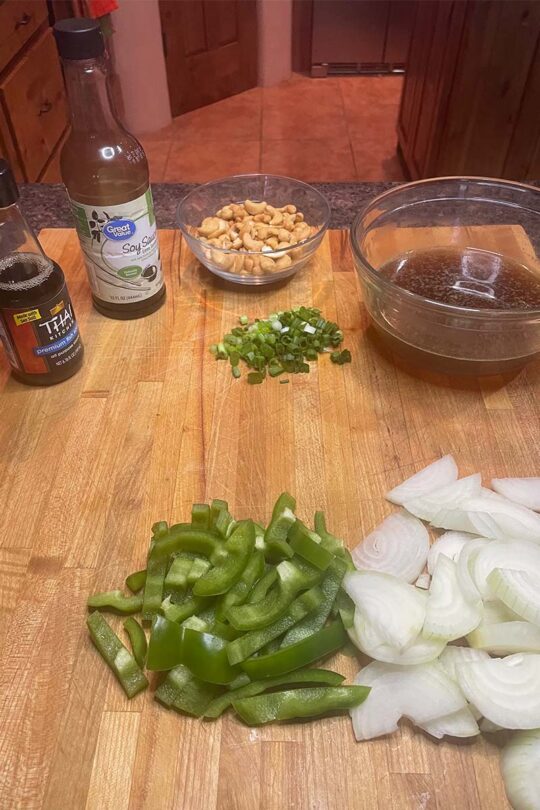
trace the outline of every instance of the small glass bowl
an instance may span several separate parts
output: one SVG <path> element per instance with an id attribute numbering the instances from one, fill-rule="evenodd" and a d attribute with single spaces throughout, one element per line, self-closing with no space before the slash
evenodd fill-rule
<path id="1" fill-rule="evenodd" d="M 400 287 L 379 272 L 386 264 L 415 250 L 452 248 L 483 251 L 518 262 L 540 277 L 540 190 L 531 186 L 498 179 L 467 177 L 449 177 L 424 180 L 396 187 L 374 199 L 358 214 L 351 228 L 352 251 L 366 306 L 379 342 L 394 355 L 411 365 L 433 372 L 459 375 L 496 376 L 517 371 L 540 354 L 540 309 L 476 309 L 437 302 Z M 464 272 L 463 278 L 456 278 L 456 284 L 471 282 Z"/>
<path id="2" fill-rule="evenodd" d="M 309 260 L 319 246 L 330 222 L 330 207 L 324 196 L 310 185 L 292 178 L 265 174 L 250 174 L 233 176 L 203 184 L 190 192 L 180 201 L 177 211 L 178 226 L 192 251 L 202 264 L 211 272 L 227 280 L 246 285 L 264 285 L 292 276 Z M 294 205 L 304 214 L 306 223 L 317 229 L 312 236 L 288 248 L 278 251 L 279 256 L 289 253 L 293 262 L 285 269 L 273 272 L 264 272 L 259 269 L 247 272 L 238 267 L 242 260 L 237 257 L 261 257 L 260 252 L 226 249 L 210 245 L 195 235 L 194 231 L 206 216 L 214 216 L 219 209 L 228 204 L 243 202 L 247 199 L 254 201 L 264 201 L 276 207 L 282 207 L 289 204 Z"/>

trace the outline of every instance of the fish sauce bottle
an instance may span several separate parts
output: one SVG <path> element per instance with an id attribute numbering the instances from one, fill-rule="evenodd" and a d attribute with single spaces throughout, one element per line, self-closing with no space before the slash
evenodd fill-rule
<path id="1" fill-rule="evenodd" d="M 34 385 L 51 385 L 69 378 L 82 366 L 83 347 L 71 300 L 66 285 L 64 275 L 58 264 L 46 256 L 18 205 L 19 193 L 9 165 L 5 160 L 0 159 L 0 336 L 15 378 L 22 382 Z"/>
<path id="2" fill-rule="evenodd" d="M 71 116 L 71 130 L 61 152 L 61 175 L 69 196 L 79 239 L 86 266 L 95 308 L 101 313 L 112 318 L 125 319 L 139 318 L 157 310 L 164 303 L 165 293 L 147 161 L 142 145 L 119 123 L 113 109 L 108 82 L 108 69 L 104 39 L 98 21 L 84 18 L 60 20 L 53 28 L 63 65 Z"/>

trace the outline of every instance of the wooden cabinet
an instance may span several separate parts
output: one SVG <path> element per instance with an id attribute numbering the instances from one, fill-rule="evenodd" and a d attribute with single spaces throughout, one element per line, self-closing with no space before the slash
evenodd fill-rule
<path id="1" fill-rule="evenodd" d="M 430 1 L 417 4 L 398 126 L 400 152 L 412 178 L 451 175 L 485 175 L 520 180 L 540 178 L 540 116 L 537 111 L 540 94 L 540 4 L 534 0 L 514 0 L 510 3 L 488 0 L 444 0 L 438 2 Z"/>
<path id="2" fill-rule="evenodd" d="M 68 120 L 64 86 L 60 65 L 52 32 L 48 26 L 47 6 L 44 0 L 8 0 L 0 3 L 0 155 L 5 156 L 12 166 L 18 181 L 35 181 L 41 178 L 54 158 L 66 129 Z"/>

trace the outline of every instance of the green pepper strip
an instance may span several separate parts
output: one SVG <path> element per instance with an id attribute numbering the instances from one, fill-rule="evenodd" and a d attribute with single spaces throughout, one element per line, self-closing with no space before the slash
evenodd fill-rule
<path id="1" fill-rule="evenodd" d="M 211 529 L 211 513 L 210 506 L 206 504 L 193 504 L 191 516 L 191 520 L 193 528 Z"/>
<path id="2" fill-rule="evenodd" d="M 242 662 L 241 667 L 253 680 L 276 676 L 301 668 L 341 648 L 347 642 L 347 635 L 340 620 L 335 621 L 312 635 L 295 644 L 281 649 L 274 653 L 268 655 L 255 657 Z"/>
<path id="3" fill-rule="evenodd" d="M 227 648 L 228 659 L 231 664 L 237 664 L 251 656 L 270 642 L 284 633 L 316 608 L 321 601 L 323 597 L 320 587 L 315 586 L 298 597 L 291 603 L 286 613 L 274 623 L 263 629 L 249 632 L 229 644 Z"/>
<path id="4" fill-rule="evenodd" d="M 290 529 L 289 534 L 289 543 L 294 552 L 316 567 L 321 570 L 326 570 L 334 558 L 333 554 L 321 545 L 321 538 L 315 533 L 310 531 L 301 521 L 297 520 Z"/>
<path id="5" fill-rule="evenodd" d="M 183 662 L 195 676 L 200 678 L 207 682 L 217 684 L 228 684 L 238 675 L 239 671 L 238 667 L 232 667 L 229 663 L 226 650 L 227 641 L 212 634 L 199 632 L 188 628 L 184 628 L 182 650 Z"/>
<path id="6" fill-rule="evenodd" d="M 249 560 L 239 580 L 220 600 L 218 604 L 216 614 L 218 618 L 222 620 L 225 618 L 227 609 L 232 606 L 242 604 L 246 601 L 253 586 L 263 575 L 265 566 L 264 554 L 260 551 L 254 551 Z"/>
<path id="7" fill-rule="evenodd" d="M 230 527 L 236 523 L 228 510 L 225 509 L 220 511 L 216 518 L 215 525 L 215 529 L 224 539 L 228 536 Z"/>
<path id="8" fill-rule="evenodd" d="M 355 606 L 353 601 L 343 589 L 340 589 L 337 596 L 336 603 L 340 617 L 345 628 L 348 630 L 354 626 L 354 620 Z"/>
<path id="9" fill-rule="evenodd" d="M 105 661 L 115 674 L 127 696 L 131 698 L 148 686 L 148 681 L 138 665 L 135 659 L 123 644 L 99 612 L 95 611 L 87 617 L 87 625 L 93 642 Z"/>
<path id="10" fill-rule="evenodd" d="M 211 563 L 207 560 L 201 557 L 194 559 L 190 570 L 187 576 L 187 581 L 188 585 L 192 585 L 211 568 Z"/>
<path id="11" fill-rule="evenodd" d="M 205 599 L 198 597 L 188 597 L 183 601 L 179 603 L 171 602 L 170 596 L 161 603 L 161 610 L 164 616 L 169 620 L 175 622 L 180 623 L 197 613 L 203 608 L 206 603 Z"/>
<path id="12" fill-rule="evenodd" d="M 147 573 L 144 591 L 142 610 L 142 614 L 143 620 L 151 620 L 153 616 L 157 614 L 160 608 L 163 597 L 164 582 L 167 570 L 168 558 L 154 555 L 152 549 L 149 554 L 147 565 Z"/>
<path id="13" fill-rule="evenodd" d="M 164 580 L 164 585 L 167 590 L 180 591 L 187 587 L 187 578 L 193 564 L 193 557 L 188 557 L 179 556 L 174 558 Z"/>
<path id="14" fill-rule="evenodd" d="M 276 568 L 272 567 L 268 572 L 263 575 L 259 581 L 255 584 L 250 592 L 246 601 L 249 604 L 253 604 L 261 601 L 266 595 L 278 578 L 278 573 Z"/>
<path id="15" fill-rule="evenodd" d="M 210 511 L 211 527 L 216 530 L 216 524 L 220 511 L 228 512 L 228 505 L 227 501 L 219 499 L 213 499 L 210 506 Z"/>
<path id="16" fill-rule="evenodd" d="M 210 718 L 218 718 L 231 705 L 234 700 L 255 696 L 273 688 L 297 684 L 324 684 L 330 686 L 338 686 L 343 682 L 344 676 L 329 670 L 311 668 L 307 668 L 280 677 L 252 682 L 229 691 L 213 700 L 204 712 L 204 716 Z"/>
<path id="17" fill-rule="evenodd" d="M 124 628 L 128 635 L 131 645 L 134 658 L 141 669 L 144 667 L 147 653 L 147 640 L 143 627 L 132 617 L 128 617 L 123 624 Z"/>
<path id="18" fill-rule="evenodd" d="M 343 579 L 347 569 L 345 561 L 334 558 L 320 586 L 323 597 L 316 609 L 288 631 L 281 642 L 281 646 L 285 647 L 296 643 L 318 631 L 324 626 L 334 605 Z"/>
<path id="19" fill-rule="evenodd" d="M 320 572 L 314 577 L 307 569 L 307 565 L 300 562 L 283 561 L 278 567 L 279 583 L 260 602 L 230 607 L 227 612 L 227 617 L 231 624 L 240 630 L 256 630 L 264 628 L 281 618 L 293 600 L 300 591 L 305 590 L 317 583 L 320 578 Z"/>
<path id="20" fill-rule="evenodd" d="M 125 583 L 129 590 L 135 593 L 139 592 L 144 587 L 146 579 L 146 569 L 140 571 L 134 572 L 126 578 Z"/>
<path id="21" fill-rule="evenodd" d="M 333 554 L 345 560 L 349 571 L 354 571 L 355 567 L 349 551 L 338 538 L 328 532 L 326 525 L 325 517 L 323 512 L 319 511 L 315 513 L 314 522 L 315 532 L 321 537 L 321 545 Z"/>
<path id="22" fill-rule="evenodd" d="M 182 648 L 184 628 L 178 624 L 158 615 L 153 619 L 148 647 L 147 660 L 146 666 L 148 670 L 156 671 L 169 670 L 183 662 Z"/>
<path id="23" fill-rule="evenodd" d="M 208 706 L 220 692 L 220 688 L 214 685 L 208 684 L 195 677 L 185 666 L 180 665 L 168 673 L 167 677 L 155 692 L 155 699 L 167 707 L 182 712 L 198 717 L 202 716 Z"/>
<path id="24" fill-rule="evenodd" d="M 226 593 L 240 578 L 253 552 L 255 543 L 255 534 L 252 520 L 241 521 L 225 544 L 225 550 L 227 555 L 223 561 L 212 568 L 205 574 L 197 580 L 193 587 L 193 593 L 197 596 L 212 596 Z"/>
<path id="25" fill-rule="evenodd" d="M 234 700 L 232 706 L 247 725 L 259 725 L 274 721 L 281 721 L 321 716 L 349 710 L 362 703 L 370 692 L 370 687 L 356 686 L 313 687 L 289 690 Z"/>
<path id="26" fill-rule="evenodd" d="M 222 540 L 213 530 L 197 529 L 192 528 L 190 524 L 178 524 L 171 527 L 166 535 L 156 540 L 150 552 L 150 557 L 157 558 L 168 558 L 173 554 L 181 551 L 200 554 L 214 561 L 219 559 L 222 547 Z"/>
<path id="27" fill-rule="evenodd" d="M 270 523 L 266 530 L 264 538 L 268 551 L 272 555 L 279 558 L 291 558 L 293 555 L 293 551 L 287 541 L 288 532 L 296 519 L 294 512 L 296 505 L 295 499 L 285 491 L 279 496 L 274 507 Z"/>
<path id="28" fill-rule="evenodd" d="M 153 524 L 151 528 L 153 538 L 157 539 L 165 535 L 168 531 L 168 523 L 165 521 L 160 521 Z"/>
<path id="29" fill-rule="evenodd" d="M 127 615 L 139 612 L 142 607 L 142 597 L 138 596 L 126 596 L 119 590 L 99 593 L 89 597 L 87 601 L 87 607 L 91 609 L 97 609 L 106 610 L 123 615 Z"/>

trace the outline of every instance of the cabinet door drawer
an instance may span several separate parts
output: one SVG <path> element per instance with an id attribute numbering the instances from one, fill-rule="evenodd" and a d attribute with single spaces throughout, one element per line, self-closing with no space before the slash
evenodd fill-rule
<path id="1" fill-rule="evenodd" d="M 48 16 L 46 0 L 6 0 L 6 2 L 0 2 L 0 71 L 4 68 L 45 20 Z"/>
<path id="2" fill-rule="evenodd" d="M 43 35 L 28 51 L 26 55 L 5 78 L 0 87 L 5 114 L 9 121 L 19 148 L 22 165 L 28 181 L 36 180 L 61 136 L 67 124 L 67 113 L 64 86 L 60 65 L 52 32 L 48 29 Z"/>

